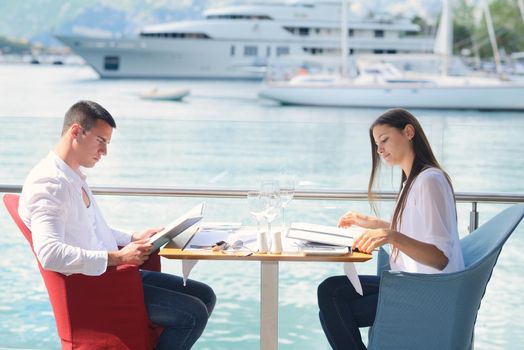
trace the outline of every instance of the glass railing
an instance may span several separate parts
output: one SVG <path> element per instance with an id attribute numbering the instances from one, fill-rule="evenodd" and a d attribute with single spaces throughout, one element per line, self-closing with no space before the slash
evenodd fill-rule
<path id="1" fill-rule="evenodd" d="M 110 223 L 116 227 L 140 229 L 169 222 L 199 201 L 206 201 L 205 221 L 238 221 L 248 225 L 256 224 L 246 208 L 246 188 L 176 187 L 109 187 L 95 186 L 91 188 L 97 196 L 98 203 Z M 238 349 L 259 348 L 260 265 L 252 262 L 218 261 L 200 261 L 191 274 L 191 278 L 210 284 L 218 295 L 218 303 L 205 331 L 195 348 Z M 58 339 L 55 329 L 54 320 L 43 284 L 38 274 L 34 258 L 20 234 L 4 210 L 0 210 L 0 223 L 4 233 L 0 239 L 0 243 L 14 253 L 3 265 L 5 280 L 10 290 L 0 302 L 4 306 L 13 305 L 13 298 L 31 299 L 31 308 L 39 310 L 31 320 L 27 321 L 24 307 L 11 307 L 0 315 L 1 321 L 0 335 L 8 336 L 24 325 L 33 331 L 26 334 L 19 344 L 28 344 L 38 348 L 49 348 L 58 347 Z M 279 349 L 329 349 L 317 319 L 316 287 L 324 278 L 344 273 L 339 263 L 309 263 L 287 262 L 280 265 L 279 300 Z M 286 210 L 286 216 L 291 221 L 302 221 L 335 225 L 339 217 L 348 209 L 369 210 L 366 191 L 359 191 L 298 189 L 290 206 Z M 493 327 L 501 327 L 498 314 L 494 311 L 504 299 L 516 295 L 518 288 L 511 285 L 518 261 L 522 239 L 515 239 L 506 247 L 496 270 L 502 272 L 493 277 L 480 310 L 475 335 L 475 343 L 488 346 L 492 343 L 490 332 Z M 507 204 L 524 202 L 524 194 L 476 193 L 456 193 L 461 235 L 485 221 Z M 393 192 L 379 192 L 377 198 L 386 213 L 390 211 L 397 195 Z M 180 263 L 175 260 L 162 259 L 162 271 L 181 275 Z M 374 274 L 376 267 L 375 259 L 368 263 L 356 264 L 360 274 Z M 21 185 L 0 184 L 0 193 L 20 193 Z M 521 323 L 505 329 L 513 333 L 524 327 Z M 512 302 L 513 306 L 518 308 L 518 303 Z M 504 341 L 505 337 L 501 336 L 498 341 Z"/>

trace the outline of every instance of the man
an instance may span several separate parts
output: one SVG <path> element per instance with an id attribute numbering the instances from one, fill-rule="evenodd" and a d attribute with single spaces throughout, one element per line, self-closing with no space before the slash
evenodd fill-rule
<path id="1" fill-rule="evenodd" d="M 65 274 L 79 273 L 95 276 L 103 274 L 109 266 L 128 264 L 140 265 L 147 260 L 152 248 L 148 238 L 159 230 L 151 229 L 131 234 L 112 229 L 106 223 L 79 167 L 91 168 L 107 154 L 107 148 L 116 124 L 110 113 L 97 103 L 89 101 L 79 101 L 66 112 L 60 140 L 52 152 L 33 168 L 25 182 L 20 199 L 19 212 L 21 218 L 32 232 L 34 250 L 43 268 Z M 203 283 L 189 280 L 184 288 L 181 277 L 150 271 L 141 271 L 146 306 L 151 322 L 164 327 L 157 349 L 189 349 L 201 335 L 217 299 L 212 289 Z M 118 251 L 118 246 L 124 247 Z"/>

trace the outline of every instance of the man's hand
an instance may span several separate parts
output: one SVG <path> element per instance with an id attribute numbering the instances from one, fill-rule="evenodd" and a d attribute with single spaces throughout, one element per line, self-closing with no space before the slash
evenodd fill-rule
<path id="1" fill-rule="evenodd" d="M 108 252 L 108 266 L 114 266 L 126 264 L 130 264 L 139 266 L 143 264 L 149 257 L 149 255 L 153 246 L 149 241 L 149 238 L 145 238 L 143 239 L 134 241 L 130 243 L 124 247 L 120 250 L 115 252 Z"/>
<path id="2" fill-rule="evenodd" d="M 151 228 L 141 232 L 137 232 L 133 233 L 131 240 L 131 242 L 137 241 L 140 240 L 151 237 L 152 236 L 156 233 L 164 229 L 161 227 L 159 228 Z"/>

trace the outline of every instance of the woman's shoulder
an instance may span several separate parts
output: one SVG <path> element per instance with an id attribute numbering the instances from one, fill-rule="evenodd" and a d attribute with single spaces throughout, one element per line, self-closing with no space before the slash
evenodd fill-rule
<path id="1" fill-rule="evenodd" d="M 450 202 L 454 200 L 453 191 L 452 187 L 444 171 L 438 168 L 431 167 L 421 171 L 415 180 L 412 189 L 414 198 L 431 198 L 432 202 L 436 198 L 448 198 Z"/>
<path id="2" fill-rule="evenodd" d="M 421 178 L 445 178 L 445 174 L 444 173 L 441 169 L 434 167 L 427 167 L 421 171 L 418 177 Z"/>
<path id="3" fill-rule="evenodd" d="M 428 167 L 420 172 L 415 181 L 417 184 L 421 185 L 431 183 L 447 183 L 446 175 L 445 174 L 441 169 L 433 167 Z"/>

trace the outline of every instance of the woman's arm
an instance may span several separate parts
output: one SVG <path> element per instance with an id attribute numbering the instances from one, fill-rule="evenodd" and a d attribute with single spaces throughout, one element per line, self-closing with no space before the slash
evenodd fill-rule
<path id="1" fill-rule="evenodd" d="M 380 229 L 378 228 L 386 229 L 390 227 L 390 223 L 379 219 L 373 216 L 367 216 L 363 214 L 351 211 L 349 211 L 343 216 L 339 219 L 338 227 L 348 227 L 352 225 L 356 225 L 364 228 L 371 229 Z"/>

